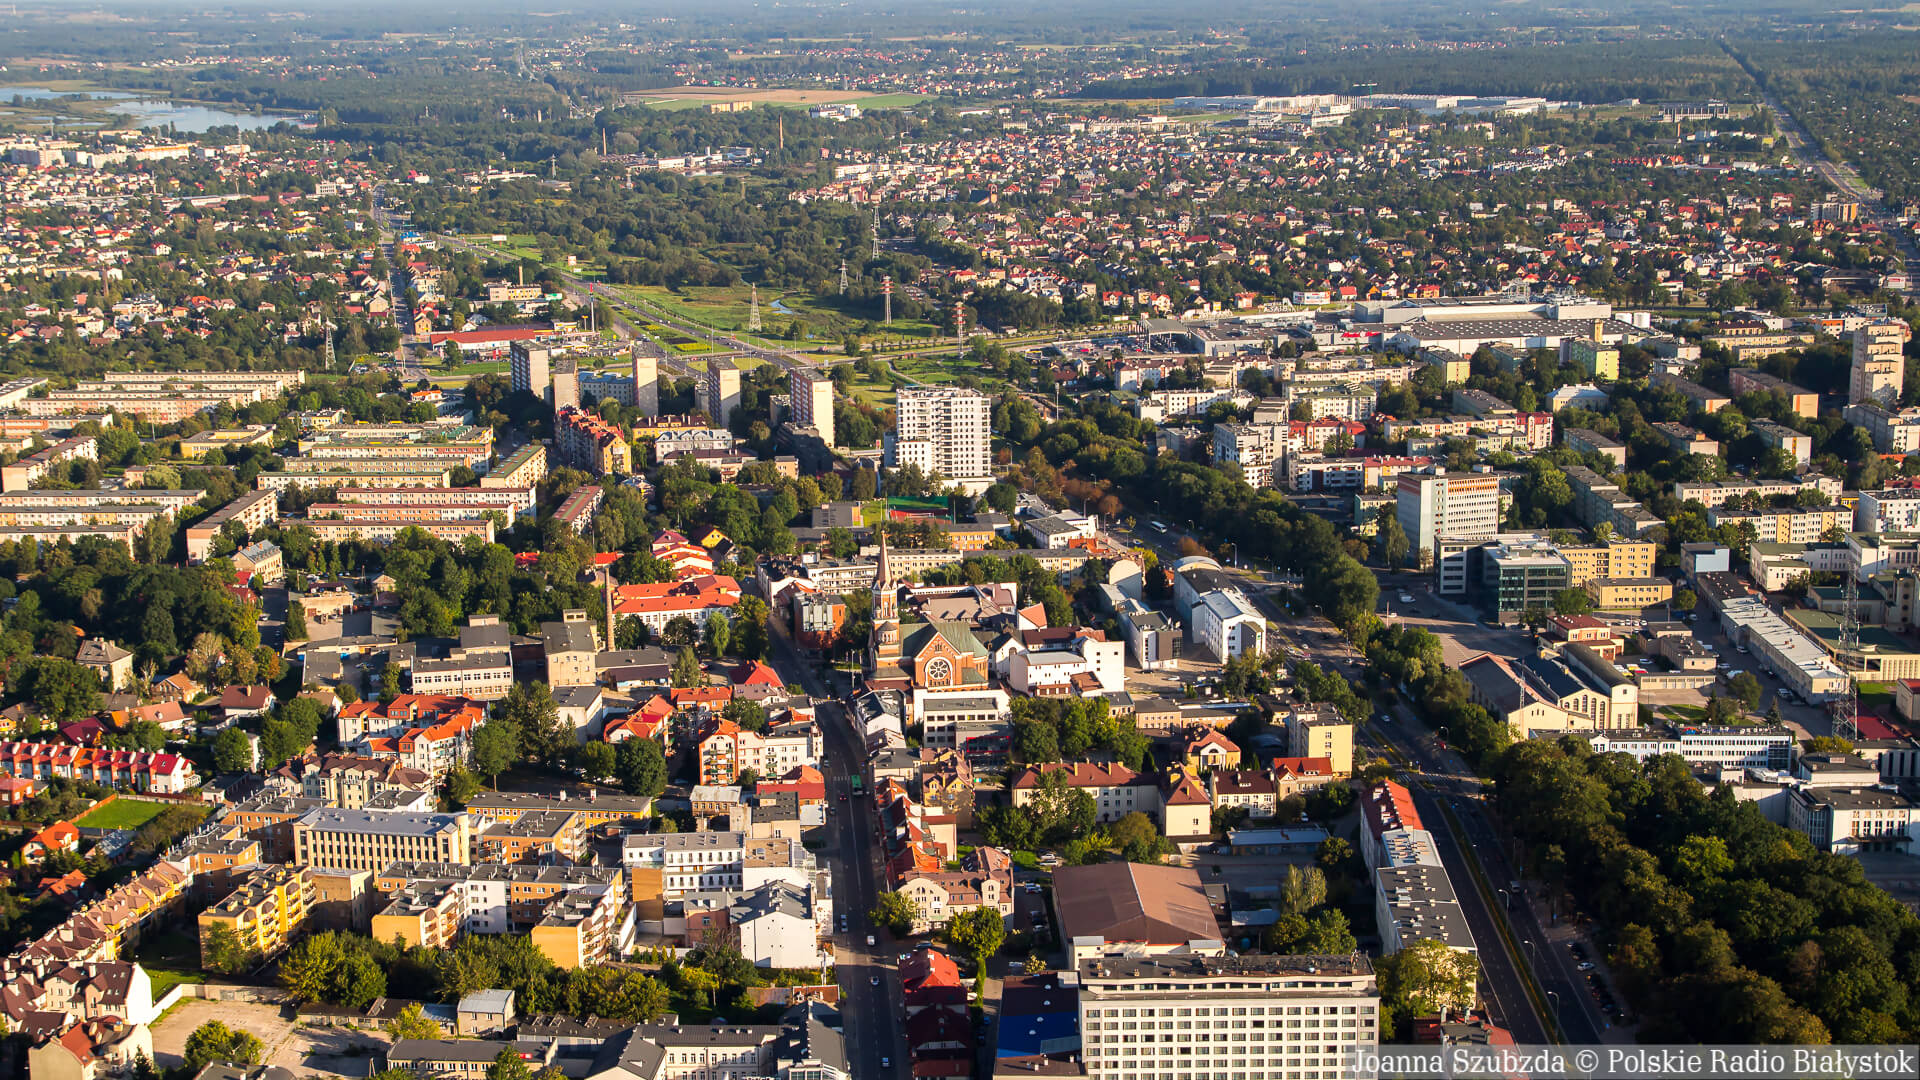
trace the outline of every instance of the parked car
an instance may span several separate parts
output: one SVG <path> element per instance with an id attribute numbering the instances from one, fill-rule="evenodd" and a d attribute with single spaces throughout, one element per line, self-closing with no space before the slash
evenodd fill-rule
<path id="1" fill-rule="evenodd" d="M 1595 964 L 1591 961 L 1584 960 L 1577 964 L 1577 970 L 1585 972 L 1594 970 Z"/>

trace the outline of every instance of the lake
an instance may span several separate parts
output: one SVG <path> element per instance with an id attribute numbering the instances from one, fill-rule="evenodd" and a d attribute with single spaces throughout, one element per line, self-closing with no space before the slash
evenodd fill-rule
<path id="1" fill-rule="evenodd" d="M 214 107 L 161 100 L 141 100 L 137 94 L 120 91 L 55 91 L 42 87 L 20 86 L 0 86 L 0 102 L 10 101 L 17 97 L 27 101 L 44 101 L 70 96 L 82 96 L 90 100 L 112 102 L 108 107 L 113 113 L 127 115 L 132 126 L 146 128 L 164 127 L 170 124 L 180 133 L 197 134 L 218 127 L 232 126 L 242 130 L 264 130 L 283 122 L 296 122 L 304 118 L 291 115 L 271 113 L 256 114 L 237 112 Z M 96 126 L 82 122 L 62 122 L 78 126 Z"/>

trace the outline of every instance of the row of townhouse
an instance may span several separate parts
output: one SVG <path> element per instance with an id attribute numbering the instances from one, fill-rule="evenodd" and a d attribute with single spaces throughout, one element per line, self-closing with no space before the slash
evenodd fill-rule
<path id="1" fill-rule="evenodd" d="M 173 753 L 101 748 L 36 742 L 0 741 L 0 766 L 15 778 L 54 779 L 85 781 L 118 788 L 162 794 L 182 794 L 201 783 L 189 758 Z"/>

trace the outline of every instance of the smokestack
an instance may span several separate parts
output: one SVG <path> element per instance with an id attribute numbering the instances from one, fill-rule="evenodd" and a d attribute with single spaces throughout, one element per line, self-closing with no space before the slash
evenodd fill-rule
<path id="1" fill-rule="evenodd" d="M 614 578 L 611 562 L 604 569 L 603 581 L 605 608 L 605 647 L 611 651 L 616 645 L 614 615 Z"/>

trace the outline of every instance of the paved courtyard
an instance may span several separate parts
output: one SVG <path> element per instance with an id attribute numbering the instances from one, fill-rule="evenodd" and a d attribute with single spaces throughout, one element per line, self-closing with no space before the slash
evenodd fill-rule
<path id="1" fill-rule="evenodd" d="M 152 1028 L 156 1065 L 164 1070 L 177 1067 L 183 1063 L 185 1042 L 194 1030 L 213 1019 L 250 1032 L 264 1043 L 263 1063 L 288 1069 L 298 1076 L 332 1076 L 359 1080 L 372 1074 L 373 1050 L 386 1045 L 383 1037 L 344 1029 L 302 1027 L 286 1017 L 287 1009 L 274 1005 L 188 999 L 186 998 Z"/>

